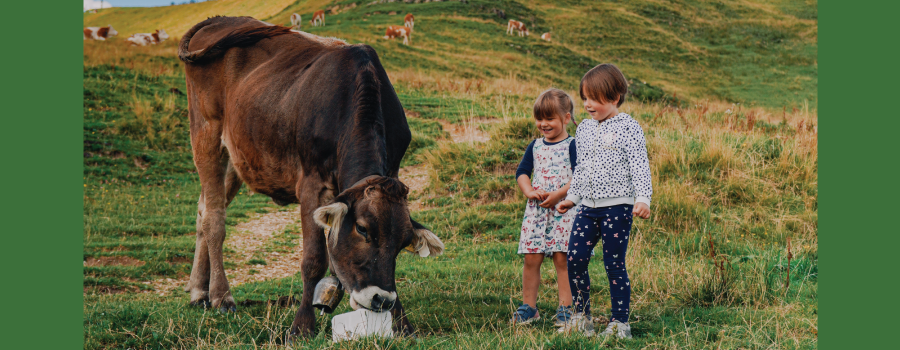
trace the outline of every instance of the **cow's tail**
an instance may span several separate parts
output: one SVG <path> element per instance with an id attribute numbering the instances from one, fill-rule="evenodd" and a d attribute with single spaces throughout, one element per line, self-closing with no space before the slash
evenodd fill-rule
<path id="1" fill-rule="evenodd" d="M 198 31 L 207 26 L 216 22 L 219 17 L 214 17 L 197 24 L 186 33 L 179 44 L 178 56 L 183 62 L 195 64 L 202 64 L 213 60 L 222 56 L 229 48 L 236 47 L 243 47 L 252 45 L 263 39 L 291 33 L 289 27 L 263 25 L 259 27 L 242 28 L 234 30 L 223 37 L 211 45 L 205 48 L 193 51 L 189 51 L 189 45 L 192 38 Z"/>

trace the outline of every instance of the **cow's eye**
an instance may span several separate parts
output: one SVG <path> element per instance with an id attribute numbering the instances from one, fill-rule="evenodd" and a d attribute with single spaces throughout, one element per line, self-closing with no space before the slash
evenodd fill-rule
<path id="1" fill-rule="evenodd" d="M 367 233 L 366 228 L 358 224 L 356 224 L 356 229 L 358 233 L 367 238 Z"/>

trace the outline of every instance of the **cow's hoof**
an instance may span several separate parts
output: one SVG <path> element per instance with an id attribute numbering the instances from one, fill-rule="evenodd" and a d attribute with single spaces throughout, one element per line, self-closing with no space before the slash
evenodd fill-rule
<path id="1" fill-rule="evenodd" d="M 227 305 L 229 306 L 223 305 L 218 309 L 219 313 L 223 313 L 224 314 L 236 312 L 236 306 L 234 305 Z"/>
<path id="2" fill-rule="evenodd" d="M 189 303 L 192 307 L 193 306 L 201 307 L 205 309 L 209 308 L 212 306 L 209 300 L 207 299 L 199 299 L 201 300 L 192 301 Z"/>

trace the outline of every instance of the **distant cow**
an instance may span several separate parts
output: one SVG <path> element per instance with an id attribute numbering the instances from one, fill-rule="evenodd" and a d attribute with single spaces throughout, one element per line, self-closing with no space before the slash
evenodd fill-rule
<path id="1" fill-rule="evenodd" d="M 310 21 L 313 26 L 324 26 L 325 24 L 325 14 L 324 10 L 319 10 L 313 13 L 313 19 Z"/>
<path id="2" fill-rule="evenodd" d="M 298 13 L 293 13 L 290 17 L 290 21 L 292 29 L 293 28 L 300 28 L 301 26 L 301 15 L 297 14 Z"/>
<path id="3" fill-rule="evenodd" d="M 405 16 L 405 26 L 410 28 L 411 29 L 415 28 L 414 27 L 414 18 L 413 14 L 410 13 Z"/>
<path id="4" fill-rule="evenodd" d="M 412 29 L 408 27 L 404 26 L 398 26 L 392 25 L 387 28 L 386 33 L 384 37 L 386 39 L 392 39 L 396 37 L 401 37 L 404 39 L 403 42 L 404 45 L 408 45 L 411 38 Z"/>
<path id="5" fill-rule="evenodd" d="M 157 29 L 154 33 L 138 33 L 134 34 L 128 38 L 126 40 L 132 43 L 132 45 L 141 46 L 154 45 L 159 43 L 168 39 L 169 37 L 165 30 L 161 30 Z"/>
<path id="6" fill-rule="evenodd" d="M 226 232 L 226 209 L 244 183 L 255 192 L 269 196 L 279 205 L 299 203 L 302 226 L 302 299 L 289 332 L 292 336 L 315 334 L 316 317 L 312 306 L 316 285 L 329 271 L 349 294 L 349 306 L 378 312 L 391 311 L 395 333 L 415 334 L 400 300 L 395 275 L 397 255 L 406 248 L 424 256 L 441 254 L 445 246 L 435 234 L 409 217 L 408 187 L 398 179 L 401 160 L 412 138 L 402 105 L 374 49 L 367 45 L 324 45 L 286 27 L 269 25 L 248 17 L 212 17 L 192 27 L 181 39 L 177 55 L 184 64 L 191 147 L 200 182 L 194 262 L 187 287 L 191 304 L 215 307 L 227 312 L 237 309 L 224 267 L 223 248 Z"/>
<path id="7" fill-rule="evenodd" d="M 525 36 L 529 35 L 529 33 L 523 22 L 518 21 L 514 20 L 509 20 L 508 25 L 507 34 L 512 34 L 513 30 L 517 30 L 519 36 Z"/>
<path id="8" fill-rule="evenodd" d="M 83 30 L 84 40 L 92 39 L 93 40 L 105 40 L 110 37 L 118 35 L 118 33 L 110 24 L 106 27 L 88 27 Z"/>
<path id="9" fill-rule="evenodd" d="M 544 33 L 541 35 L 541 39 L 542 39 L 549 42 L 551 41 L 551 34 L 549 33 Z"/>

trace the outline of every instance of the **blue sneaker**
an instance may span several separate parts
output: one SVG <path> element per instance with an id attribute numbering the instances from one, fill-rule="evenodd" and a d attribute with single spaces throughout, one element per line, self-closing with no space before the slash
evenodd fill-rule
<path id="1" fill-rule="evenodd" d="M 519 325 L 523 325 L 532 323 L 532 322 L 540 319 L 540 317 L 537 309 L 530 306 L 526 304 L 521 304 L 514 314 L 510 322 Z"/>
<path id="2" fill-rule="evenodd" d="M 562 305 L 560 305 L 556 312 L 554 326 L 561 327 L 565 325 L 570 319 L 572 315 L 571 307 L 567 307 Z"/>

